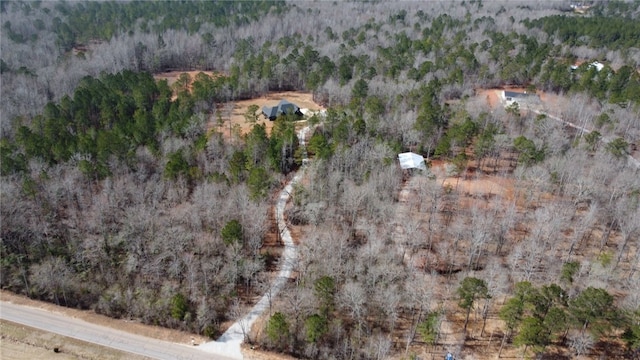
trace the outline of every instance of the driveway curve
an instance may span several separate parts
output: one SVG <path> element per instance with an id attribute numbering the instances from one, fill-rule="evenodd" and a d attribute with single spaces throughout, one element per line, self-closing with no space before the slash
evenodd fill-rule
<path id="1" fill-rule="evenodd" d="M 270 299 L 276 296 L 290 277 L 297 258 L 296 248 L 285 220 L 284 213 L 286 205 L 290 198 L 293 187 L 302 177 L 304 171 L 299 171 L 280 193 L 275 207 L 277 224 L 284 244 L 284 252 L 280 261 L 281 267 L 279 272 L 271 287 L 251 309 L 246 315 L 237 321 L 216 341 L 209 342 L 196 347 L 173 343 L 142 336 L 119 330 L 90 323 L 83 320 L 28 306 L 15 304 L 4 301 L 0 302 L 0 318 L 17 323 L 84 341 L 155 359 L 182 359 L 186 360 L 213 359 L 227 360 L 236 359 L 243 359 L 241 345 L 254 322 L 268 309 Z M 305 139 L 312 127 L 306 126 L 297 133 L 300 145 L 304 150 L 304 156 L 303 167 L 307 163 Z"/>
<path id="2" fill-rule="evenodd" d="M 285 207 L 290 198 L 293 187 L 302 177 L 304 171 L 299 171 L 289 182 L 280 193 L 275 208 L 278 227 L 284 246 L 284 251 L 280 261 L 281 267 L 279 272 L 271 287 L 250 310 L 245 316 L 238 320 L 219 338 L 215 341 L 202 344 L 198 348 L 201 350 L 223 355 L 237 359 L 244 359 L 240 348 L 255 321 L 269 308 L 270 300 L 277 295 L 291 275 L 292 270 L 297 260 L 297 251 L 284 217 Z M 305 140 L 311 129 L 309 125 L 298 131 L 297 135 L 299 143 L 303 150 L 303 168 L 307 161 L 306 143 Z"/>

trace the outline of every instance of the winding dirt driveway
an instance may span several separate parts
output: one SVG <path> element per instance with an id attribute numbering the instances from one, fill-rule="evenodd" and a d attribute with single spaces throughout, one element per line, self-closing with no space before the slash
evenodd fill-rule
<path id="1" fill-rule="evenodd" d="M 13 303 L 5 301 L 0 301 L 0 318 L 6 320 L 84 341 L 155 359 L 218 359 L 222 360 L 243 359 L 241 345 L 254 322 L 268 309 L 270 299 L 276 296 L 290 277 L 297 258 L 296 248 L 285 220 L 284 213 L 286 205 L 290 198 L 293 187 L 302 178 L 304 166 L 284 188 L 280 193 L 276 206 L 276 215 L 278 226 L 285 248 L 280 262 L 281 268 L 269 291 L 263 295 L 257 304 L 243 317 L 237 321 L 216 341 L 205 343 L 197 347 L 192 347 L 182 344 L 159 340 L 108 327 L 98 325 L 76 318 L 33 307 Z M 297 132 L 300 145 L 304 150 L 304 160 L 303 164 L 307 164 L 305 140 L 312 127 L 307 126 Z"/>
<path id="2" fill-rule="evenodd" d="M 217 340 L 203 344 L 198 347 L 201 350 L 223 355 L 237 359 L 244 359 L 241 350 L 241 345 L 250 331 L 253 324 L 269 307 L 270 299 L 276 296 L 290 277 L 297 258 L 297 251 L 284 217 L 285 207 L 290 198 L 292 190 L 294 185 L 301 180 L 304 170 L 298 172 L 280 193 L 278 200 L 275 206 L 278 228 L 285 247 L 282 257 L 280 261 L 281 267 L 277 277 L 269 289 L 245 316 L 238 320 Z M 300 146 L 303 148 L 303 165 L 307 162 L 306 144 L 305 140 L 311 129 L 311 126 L 306 126 L 297 132 Z"/>

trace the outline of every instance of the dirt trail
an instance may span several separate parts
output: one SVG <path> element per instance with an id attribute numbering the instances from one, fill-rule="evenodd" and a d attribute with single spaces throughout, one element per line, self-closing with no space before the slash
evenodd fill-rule
<path id="1" fill-rule="evenodd" d="M 263 295 L 245 316 L 234 323 L 217 341 L 205 342 L 194 349 L 215 355 L 220 358 L 244 359 L 245 357 L 241 350 L 241 346 L 245 339 L 245 334 L 249 333 L 252 325 L 263 313 L 269 306 L 270 298 L 275 297 L 290 277 L 297 258 L 296 248 L 284 216 L 285 208 L 289 200 L 295 184 L 302 179 L 304 172 L 304 166 L 284 188 L 281 192 L 275 206 L 278 228 L 284 244 L 284 251 L 280 261 L 281 268 L 269 291 Z M 135 331 L 123 325 L 123 320 L 116 320 L 96 315 L 90 316 L 87 312 L 65 308 L 45 303 L 38 302 L 5 292 L 0 291 L 2 301 L 12 301 L 22 305 L 27 304 L 33 305 L 37 304 L 52 312 L 61 312 L 66 316 L 83 318 L 92 323 L 104 323 L 108 326 L 121 330 L 142 333 L 147 337 L 150 326 L 139 324 Z M 152 336 L 155 338 L 175 341 L 186 345 L 194 342 L 198 343 L 203 342 L 204 338 L 185 333 L 164 329 L 161 335 Z M 307 163 L 306 141 L 311 130 L 311 126 L 306 126 L 297 132 L 299 143 L 303 150 L 304 157 L 303 164 Z M 272 355 L 261 354 L 252 352 L 246 359 L 273 359 Z M 129 327 L 135 325 L 128 323 Z M 95 320 L 101 318 L 102 321 Z"/>
<path id="2" fill-rule="evenodd" d="M 198 347 L 202 350 L 220 354 L 237 359 L 243 359 L 243 355 L 241 351 L 241 345 L 250 331 L 253 324 L 268 308 L 272 298 L 276 297 L 286 282 L 291 276 L 292 271 L 297 258 L 296 246 L 293 241 L 291 234 L 284 217 L 285 208 L 290 198 L 294 185 L 301 180 L 304 172 L 304 167 L 303 170 L 299 171 L 280 193 L 276 206 L 276 217 L 279 231 L 285 247 L 281 260 L 281 268 L 277 277 L 270 288 L 244 317 L 238 320 L 216 341 L 209 342 Z M 298 132 L 300 146 L 305 149 L 305 140 L 310 130 L 310 126 L 306 126 Z M 304 151 L 305 156 L 303 160 L 306 160 L 306 151 Z"/>

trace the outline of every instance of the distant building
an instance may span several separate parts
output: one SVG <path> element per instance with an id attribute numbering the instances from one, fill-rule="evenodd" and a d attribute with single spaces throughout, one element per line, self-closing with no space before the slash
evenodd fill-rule
<path id="1" fill-rule="evenodd" d="M 303 116 L 303 115 L 298 106 L 284 99 L 279 102 L 277 106 L 271 107 L 267 106 L 263 106 L 262 110 L 262 114 L 267 118 L 273 122 L 279 115 L 284 114 L 294 114 L 299 116 Z"/>
<path id="2" fill-rule="evenodd" d="M 598 72 L 600 71 L 604 68 L 604 64 L 601 63 L 597 61 L 595 61 L 591 63 L 590 62 L 589 67 L 595 68 Z M 577 65 L 573 65 L 570 67 L 573 71 L 574 70 L 578 69 L 579 66 Z"/>
<path id="3" fill-rule="evenodd" d="M 583 13 L 590 9 L 592 5 L 588 5 L 580 2 L 573 2 L 570 4 L 570 8 L 574 10 L 576 12 Z"/>
<path id="4" fill-rule="evenodd" d="M 398 158 L 400 163 L 400 165 L 403 170 L 412 169 L 416 169 L 427 170 L 426 166 L 425 161 L 423 156 L 410 152 L 402 153 L 398 154 Z"/>
<path id="5" fill-rule="evenodd" d="M 533 93 L 521 92 L 510 91 L 504 90 L 500 94 L 502 102 L 508 107 L 514 103 L 518 103 L 519 106 L 530 105 L 536 104 L 539 102 L 539 98 L 537 94 Z"/>

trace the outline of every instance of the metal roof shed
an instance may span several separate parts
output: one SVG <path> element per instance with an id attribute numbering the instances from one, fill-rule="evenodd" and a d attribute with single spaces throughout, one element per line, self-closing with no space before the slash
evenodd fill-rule
<path id="1" fill-rule="evenodd" d="M 426 170 L 426 166 L 425 161 L 423 156 L 411 152 L 402 153 L 398 154 L 398 158 L 400 162 L 401 169 L 411 169 L 418 168 L 416 169 Z"/>

